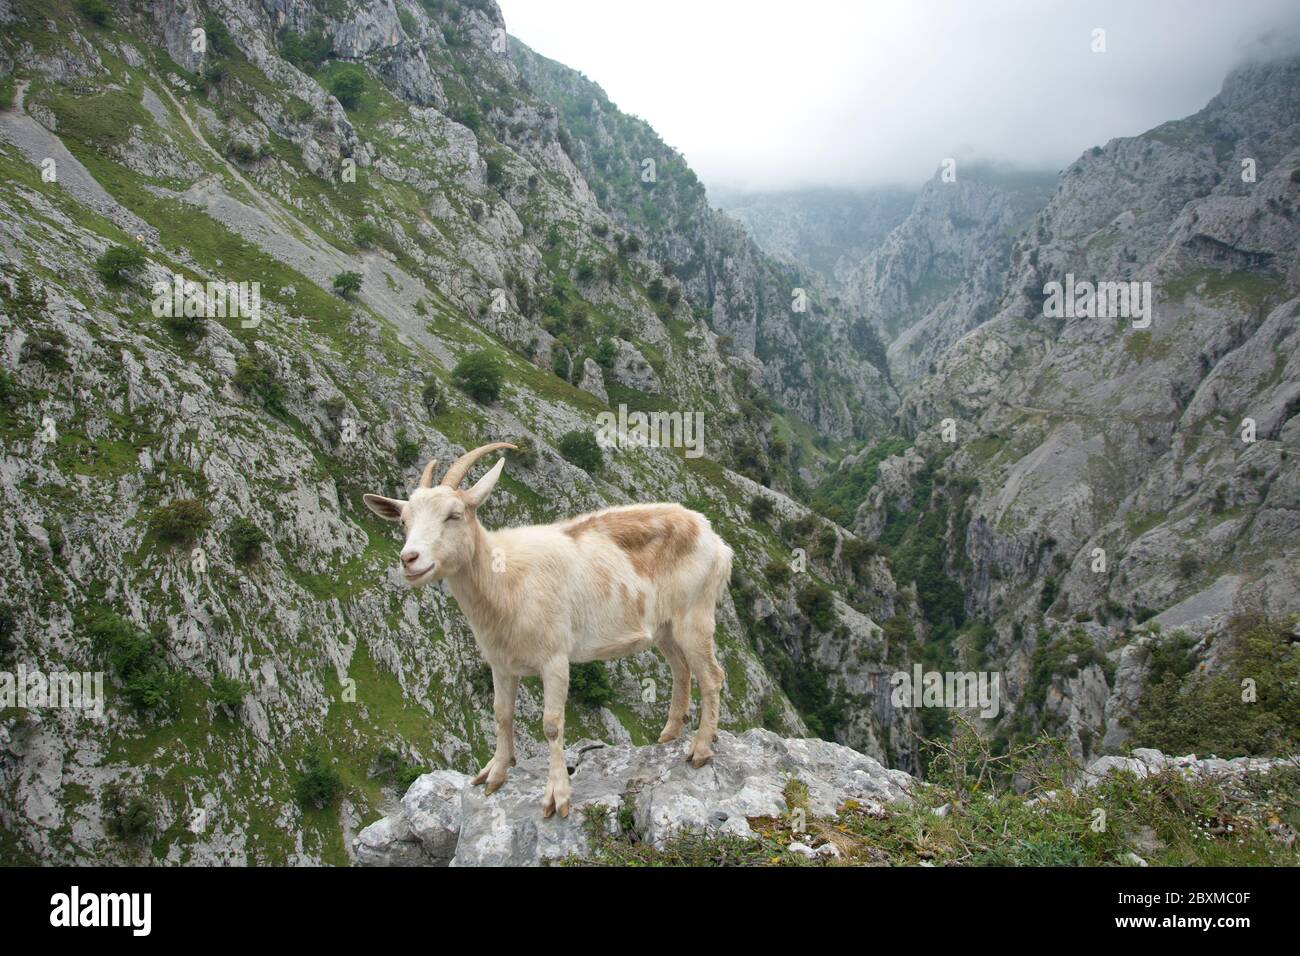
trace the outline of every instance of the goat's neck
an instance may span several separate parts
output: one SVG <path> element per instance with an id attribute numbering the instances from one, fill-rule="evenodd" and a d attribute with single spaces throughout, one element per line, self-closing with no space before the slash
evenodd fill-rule
<path id="1" fill-rule="evenodd" d="M 449 589 L 476 632 L 481 635 L 491 633 L 505 617 L 506 604 L 504 590 L 504 574 L 496 572 L 492 568 L 493 534 L 475 522 L 473 556 L 466 565 L 446 578 Z"/>

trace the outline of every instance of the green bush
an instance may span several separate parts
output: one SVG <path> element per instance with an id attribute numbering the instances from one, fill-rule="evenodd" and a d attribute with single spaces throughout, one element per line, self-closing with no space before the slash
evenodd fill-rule
<path id="1" fill-rule="evenodd" d="M 838 622 L 832 593 L 825 587 L 815 582 L 808 582 L 799 591 L 796 597 L 797 606 L 818 630 L 831 631 Z"/>
<path id="2" fill-rule="evenodd" d="M 101 795 L 101 805 L 105 829 L 108 834 L 122 841 L 136 844 L 144 842 L 155 830 L 155 818 L 151 805 L 141 796 L 119 783 L 113 783 L 104 788 Z"/>
<path id="3" fill-rule="evenodd" d="M 210 14 L 205 17 L 204 28 L 209 51 L 219 56 L 228 57 L 236 54 L 238 50 L 224 22 L 217 16 Z"/>
<path id="4" fill-rule="evenodd" d="M 1212 674 L 1198 669 L 1190 654 L 1189 639 L 1172 637 L 1156 646 L 1150 662 L 1150 679 L 1129 726 L 1133 747 L 1153 747 L 1169 753 L 1211 753 L 1224 758 L 1251 755 L 1290 755 L 1300 746 L 1300 648 L 1294 644 L 1288 627 L 1282 622 L 1252 621 L 1234 622 L 1220 639 L 1228 644 L 1220 653 L 1220 669 Z"/>
<path id="5" fill-rule="evenodd" d="M 16 84 L 12 74 L 0 76 L 0 109 L 10 109 L 15 105 L 16 97 Z"/>
<path id="6" fill-rule="evenodd" d="M 76 7 L 81 14 L 97 26 L 106 26 L 112 23 L 113 17 L 113 9 L 103 0 L 77 0 Z"/>
<path id="7" fill-rule="evenodd" d="M 304 35 L 287 28 L 281 35 L 280 46 L 282 56 L 288 61 L 306 72 L 314 72 L 322 63 L 333 55 L 332 40 L 319 29 L 315 29 Z"/>
<path id="8" fill-rule="evenodd" d="M 453 370 L 452 376 L 454 384 L 471 397 L 482 404 L 489 404 L 499 399 L 503 383 L 503 375 L 495 360 L 486 352 L 473 352 L 461 358 Z"/>
<path id="9" fill-rule="evenodd" d="M 402 427 L 396 431 L 394 458 L 401 467 L 408 467 L 417 463 L 420 448 L 420 444 L 410 438 L 406 429 Z"/>
<path id="10" fill-rule="evenodd" d="M 782 586 L 789 582 L 792 572 L 787 562 L 780 560 L 771 560 L 764 568 L 764 575 L 773 585 Z"/>
<path id="11" fill-rule="evenodd" d="M 303 809 L 324 809 L 332 805 L 342 793 L 343 783 L 338 771 L 322 756 L 318 750 L 312 749 L 306 756 L 304 763 L 304 772 L 298 778 L 295 784 L 295 798 Z"/>
<path id="12" fill-rule="evenodd" d="M 211 698 L 217 704 L 233 710 L 240 706 L 248 692 L 248 685 L 236 679 L 219 674 L 213 678 L 211 686 Z"/>
<path id="13" fill-rule="evenodd" d="M 558 450 L 566 460 L 592 475 L 600 472 L 604 464 L 603 452 L 594 435 L 588 431 L 575 430 L 565 434 L 559 439 Z"/>
<path id="14" fill-rule="evenodd" d="M 365 88 L 365 79 L 363 71 L 358 67 L 349 65 L 340 69 L 335 73 L 330 82 L 330 91 L 345 109 L 353 109 L 359 104 L 361 95 Z"/>
<path id="15" fill-rule="evenodd" d="M 183 675 L 170 670 L 166 664 L 161 643 L 163 634 L 147 635 L 129 621 L 113 612 L 102 608 L 91 612 L 86 620 L 87 629 L 96 650 L 105 656 L 113 673 L 122 683 L 125 698 L 135 709 L 166 717 L 179 713 L 181 695 L 184 685 Z"/>
<path id="16" fill-rule="evenodd" d="M 355 244 L 362 248 L 370 248 L 375 244 L 379 237 L 379 229 L 373 224 L 366 221 L 361 221 L 354 227 L 352 237 Z"/>
<path id="17" fill-rule="evenodd" d="M 570 665 L 570 681 L 569 685 L 570 697 L 594 708 L 606 706 L 613 701 L 614 696 L 604 665 L 598 661 Z"/>
<path id="18" fill-rule="evenodd" d="M 172 333 L 184 339 L 201 338 L 208 334 L 206 319 L 201 316 L 188 316 L 181 312 L 180 314 L 164 316 L 162 320 L 163 325 Z"/>
<path id="19" fill-rule="evenodd" d="M 765 522 L 771 517 L 774 512 L 774 506 L 771 500 L 765 496 L 761 495 L 756 495 L 749 503 L 749 512 L 751 517 L 758 522 Z"/>
<path id="20" fill-rule="evenodd" d="M 260 400 L 264 408 L 273 412 L 283 412 L 284 390 L 278 379 L 278 370 L 273 358 L 263 353 L 255 350 L 244 354 L 237 360 L 235 373 L 231 380 L 232 384 L 241 391 Z"/>
<path id="21" fill-rule="evenodd" d="M 239 563 L 248 563 L 260 559 L 262 545 L 268 541 L 268 537 L 257 525 L 247 518 L 240 517 L 233 521 L 228 532 L 229 547 L 234 560 Z"/>
<path id="22" fill-rule="evenodd" d="M 363 278 L 361 274 L 353 271 L 344 271 L 337 274 L 333 279 L 332 286 L 335 292 L 344 298 L 349 299 L 361 289 Z"/>
<path id="23" fill-rule="evenodd" d="M 39 328 L 34 331 L 24 340 L 20 355 L 20 362 L 35 361 L 52 370 L 66 370 L 69 366 L 66 355 L 67 348 L 69 344 L 67 337 L 59 330 L 51 328 Z"/>
<path id="24" fill-rule="evenodd" d="M 421 402 L 431 418 L 436 416 L 443 400 L 443 390 L 437 379 L 427 378 L 421 393 Z"/>
<path id="25" fill-rule="evenodd" d="M 525 435 L 511 440 L 512 443 L 516 445 L 516 449 L 506 452 L 509 459 L 525 468 L 531 469 L 535 467 L 538 461 L 538 452 L 535 443 L 531 437 Z"/>
<path id="26" fill-rule="evenodd" d="M 151 528 L 163 541 L 175 544 L 191 544 L 211 523 L 212 515 L 200 501 L 188 498 L 175 500 L 157 509 L 150 520 Z"/>
<path id="27" fill-rule="evenodd" d="M 136 271 L 143 267 L 146 259 L 140 250 L 124 246 L 112 246 L 107 249 L 96 259 L 95 266 L 96 270 L 106 284 L 114 286 L 126 283 Z"/>

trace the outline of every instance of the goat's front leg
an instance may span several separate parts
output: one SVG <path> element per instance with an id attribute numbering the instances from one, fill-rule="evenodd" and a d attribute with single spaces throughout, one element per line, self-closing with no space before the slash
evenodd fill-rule
<path id="1" fill-rule="evenodd" d="M 472 781 L 474 785 L 486 784 L 485 794 L 491 794 L 505 782 L 508 770 L 515 763 L 514 746 L 513 719 L 519 681 L 518 677 L 493 668 L 494 704 L 497 737 L 494 756 Z"/>
<path id="2" fill-rule="evenodd" d="M 566 657 L 553 658 L 541 670 L 544 700 L 543 715 L 543 728 L 550 750 L 548 778 L 543 801 L 543 816 L 549 818 L 558 810 L 560 817 L 568 817 L 571 788 L 564 754 L 563 731 L 569 679 L 569 663 Z"/>

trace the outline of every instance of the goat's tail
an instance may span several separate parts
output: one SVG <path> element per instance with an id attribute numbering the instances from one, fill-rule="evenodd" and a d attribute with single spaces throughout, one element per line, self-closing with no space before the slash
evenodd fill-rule
<path id="1" fill-rule="evenodd" d="M 730 583 L 733 557 L 734 553 L 730 546 L 714 532 L 717 547 L 716 556 L 711 569 L 708 583 L 712 588 L 705 593 L 711 593 L 715 606 L 722 601 Z"/>

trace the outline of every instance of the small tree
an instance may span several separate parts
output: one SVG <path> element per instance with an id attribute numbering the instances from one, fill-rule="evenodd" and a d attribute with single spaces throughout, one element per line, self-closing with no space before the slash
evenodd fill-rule
<path id="1" fill-rule="evenodd" d="M 137 270 L 144 266 L 145 256 L 137 249 L 124 246 L 112 246 L 104 251 L 97 259 L 95 265 L 96 270 L 106 284 L 115 286 L 125 284 Z"/>
<path id="2" fill-rule="evenodd" d="M 336 72 L 330 82 L 330 91 L 345 109 L 353 109 L 359 104 L 361 95 L 365 87 L 364 73 L 356 66 L 346 66 Z"/>
<path id="3" fill-rule="evenodd" d="M 284 391 L 278 377 L 278 370 L 274 362 L 270 357 L 259 351 L 252 351 L 240 357 L 236 363 L 236 371 L 231 380 L 233 385 L 242 392 L 259 398 L 266 409 L 273 412 L 281 411 L 283 407 Z"/>
<path id="4" fill-rule="evenodd" d="M 588 431 L 574 430 L 562 436 L 558 444 L 558 448 L 562 456 L 571 463 L 593 475 L 603 469 L 604 459 L 602 450 L 594 435 Z"/>
<path id="5" fill-rule="evenodd" d="M 344 298 L 349 299 L 359 291 L 362 285 L 362 277 L 360 273 L 349 271 L 342 271 L 335 276 L 332 283 L 334 291 Z"/>
<path id="6" fill-rule="evenodd" d="M 262 545 L 268 541 L 267 535 L 249 519 L 241 517 L 234 520 L 228 533 L 229 544 L 233 558 L 240 563 L 248 563 L 260 559 Z"/>
<path id="7" fill-rule="evenodd" d="M 211 696 L 214 702 L 232 710 L 237 709 L 241 704 L 248 691 L 247 685 L 236 679 L 219 674 L 213 679 L 211 686 Z"/>
<path id="8" fill-rule="evenodd" d="M 750 501 L 749 508 L 749 513 L 754 520 L 760 522 L 765 522 L 770 518 L 774 511 L 774 506 L 769 498 L 762 495 L 757 495 Z"/>
<path id="9" fill-rule="evenodd" d="M 570 665 L 570 680 L 569 685 L 570 695 L 576 700 L 593 707 L 603 707 L 610 703 L 614 698 L 605 667 L 599 660 Z"/>
<path id="10" fill-rule="evenodd" d="M 295 786 L 295 795 L 298 803 L 305 809 L 313 808 L 324 809 L 335 802 L 343 790 L 343 782 L 337 770 L 325 760 L 318 750 L 314 748 L 307 753 L 304 763 L 304 772 L 297 780 Z"/>
<path id="11" fill-rule="evenodd" d="M 176 500 L 157 509 L 152 516 L 151 525 L 161 540 L 175 544 L 192 544 L 203 531 L 210 525 L 212 517 L 207 508 L 200 502 L 190 497 Z"/>
<path id="12" fill-rule="evenodd" d="M 353 240 L 356 245 L 362 248 L 370 248 L 375 244 L 379 236 L 379 230 L 375 225 L 369 222 L 363 221 L 355 226 L 353 232 Z"/>
<path id="13" fill-rule="evenodd" d="M 452 373 L 453 382 L 470 397 L 483 404 L 487 404 L 497 401 L 500 396 L 503 382 L 503 376 L 497 364 L 487 352 L 474 352 L 463 357 L 459 360 Z"/>

